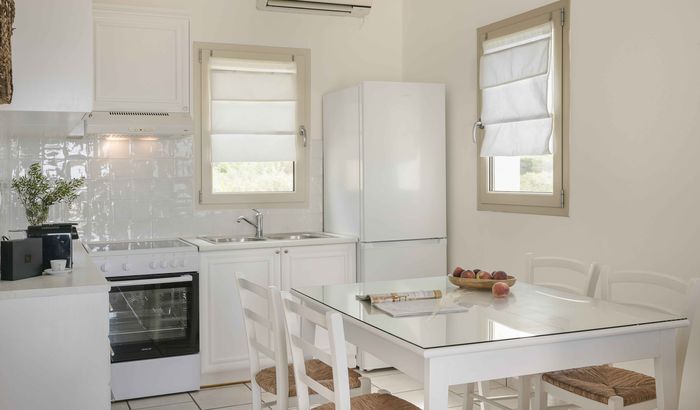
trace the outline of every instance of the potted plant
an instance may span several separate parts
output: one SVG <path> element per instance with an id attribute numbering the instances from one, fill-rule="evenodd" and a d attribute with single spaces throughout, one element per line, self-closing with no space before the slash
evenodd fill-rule
<path id="1" fill-rule="evenodd" d="M 84 177 L 75 179 L 50 181 L 42 172 L 40 163 L 34 163 L 30 167 L 25 176 L 12 179 L 12 187 L 17 193 L 21 202 L 25 209 L 27 219 L 30 225 L 42 225 L 48 218 L 49 206 L 63 202 L 70 204 L 78 197 L 77 190 L 84 185 Z"/>

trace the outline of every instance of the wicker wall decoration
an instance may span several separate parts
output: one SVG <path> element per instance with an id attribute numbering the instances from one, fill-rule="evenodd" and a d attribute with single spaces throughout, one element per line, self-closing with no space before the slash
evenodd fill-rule
<path id="1" fill-rule="evenodd" d="M 11 37 L 13 30 L 13 25 L 15 13 L 15 5 L 14 0 L 0 0 L 0 104 L 11 104 L 13 91 L 12 74 L 11 47 Z"/>

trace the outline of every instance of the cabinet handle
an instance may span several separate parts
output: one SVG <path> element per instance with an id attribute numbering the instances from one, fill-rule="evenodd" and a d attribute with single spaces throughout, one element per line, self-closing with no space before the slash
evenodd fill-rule
<path id="1" fill-rule="evenodd" d="M 278 250 L 274 252 L 277 254 L 280 254 L 280 251 Z"/>
<path id="2" fill-rule="evenodd" d="M 284 253 L 287 254 L 288 254 L 288 250 L 284 250 Z"/>

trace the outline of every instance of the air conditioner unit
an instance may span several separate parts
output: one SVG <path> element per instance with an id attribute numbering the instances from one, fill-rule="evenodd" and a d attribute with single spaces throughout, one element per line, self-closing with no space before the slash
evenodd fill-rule
<path id="1" fill-rule="evenodd" d="M 359 17 L 367 16 L 371 8 L 373 0 L 257 0 L 257 7 L 259 10 L 301 13 Z"/>

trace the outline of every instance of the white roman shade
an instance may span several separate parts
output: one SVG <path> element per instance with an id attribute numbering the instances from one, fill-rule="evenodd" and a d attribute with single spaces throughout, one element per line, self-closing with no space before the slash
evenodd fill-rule
<path id="1" fill-rule="evenodd" d="M 479 83 L 482 95 L 481 106 L 481 121 L 485 131 L 481 152 L 481 157 L 539 155 L 550 154 L 550 144 L 553 128 L 551 101 L 549 94 L 551 70 L 552 23 L 548 22 L 531 28 L 508 35 L 485 40 L 483 44 L 483 54 L 480 61 L 480 74 Z"/>
<path id="2" fill-rule="evenodd" d="M 296 161 L 297 109 L 297 69 L 295 61 L 252 60 L 218 57 L 210 57 L 209 62 L 210 77 L 211 119 L 210 126 L 212 162 L 247 162 Z"/>

